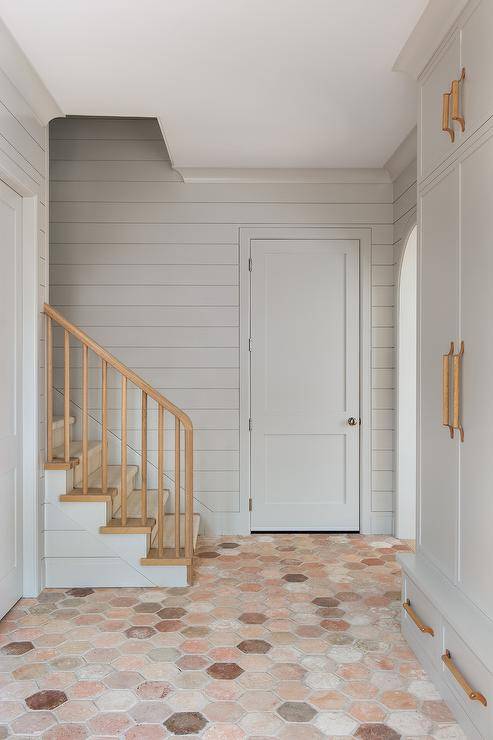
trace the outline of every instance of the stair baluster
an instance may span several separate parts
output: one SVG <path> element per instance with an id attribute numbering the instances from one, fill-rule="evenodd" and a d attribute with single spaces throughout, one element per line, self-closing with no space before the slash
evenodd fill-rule
<path id="1" fill-rule="evenodd" d="M 141 430 L 141 513 L 142 524 L 145 525 L 147 521 L 147 395 L 145 391 L 142 391 L 142 399 L 141 403 L 142 407 Z"/>
<path id="2" fill-rule="evenodd" d="M 70 417 L 70 337 L 69 333 L 66 329 L 64 332 L 64 457 L 65 463 L 70 463 L 70 425 L 69 421 Z"/>
<path id="3" fill-rule="evenodd" d="M 127 378 L 122 374 L 121 387 L 121 526 L 127 526 Z"/>
<path id="4" fill-rule="evenodd" d="M 180 498 L 180 480 L 181 472 L 180 467 L 181 463 L 180 446 L 180 436 L 181 432 L 180 427 L 180 420 L 175 417 L 175 500 L 175 556 L 179 558 L 180 552 L 180 539 L 181 535 L 180 531 L 181 527 Z"/>
<path id="5" fill-rule="evenodd" d="M 102 493 L 106 495 L 108 488 L 108 451 L 107 428 L 107 362 L 102 358 L 102 417 L 101 440 L 102 447 L 101 454 L 101 485 Z"/>
<path id="6" fill-rule="evenodd" d="M 158 523 L 157 527 L 158 547 L 158 557 L 163 557 L 164 545 L 164 492 L 163 488 L 164 466 L 164 408 L 158 403 L 158 495 Z"/>
<path id="7" fill-rule="evenodd" d="M 193 511 L 193 433 L 192 429 L 186 429 L 185 434 L 185 512 Z M 193 517 L 185 516 L 185 557 L 191 560 L 193 553 Z"/>
<path id="8" fill-rule="evenodd" d="M 82 484 L 83 494 L 88 494 L 88 346 L 84 343 L 82 347 L 83 353 L 83 399 L 82 422 Z"/>

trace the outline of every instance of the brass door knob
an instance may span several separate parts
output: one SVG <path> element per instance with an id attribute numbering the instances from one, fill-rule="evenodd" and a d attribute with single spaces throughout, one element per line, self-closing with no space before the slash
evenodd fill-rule
<path id="1" fill-rule="evenodd" d="M 359 421 L 359 420 L 354 417 L 350 417 L 348 420 L 348 424 L 351 426 L 355 426 L 358 425 Z"/>

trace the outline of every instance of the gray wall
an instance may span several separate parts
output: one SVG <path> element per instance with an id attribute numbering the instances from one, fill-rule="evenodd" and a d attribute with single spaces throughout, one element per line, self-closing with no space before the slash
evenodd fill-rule
<path id="1" fill-rule="evenodd" d="M 201 514 L 209 532 L 235 532 L 239 507 L 239 343 L 238 238 L 240 225 L 364 225 L 372 227 L 373 379 L 373 459 L 372 526 L 375 533 L 392 531 L 393 476 L 393 431 L 394 427 L 393 394 L 394 342 L 393 338 L 394 264 L 393 188 L 391 183 L 341 184 L 185 184 L 171 166 L 156 120 L 146 119 L 94 119 L 73 118 L 55 120 L 50 126 L 51 198 L 50 257 L 51 303 L 190 414 L 196 429 L 196 495 L 202 505 Z M 135 412 L 129 414 L 131 443 L 139 449 L 137 401 L 133 401 Z M 80 399 L 80 374 L 74 373 L 73 400 Z M 118 399 L 115 394 L 114 431 L 118 435 Z M 94 388 L 98 382 L 95 370 L 91 375 Z"/>

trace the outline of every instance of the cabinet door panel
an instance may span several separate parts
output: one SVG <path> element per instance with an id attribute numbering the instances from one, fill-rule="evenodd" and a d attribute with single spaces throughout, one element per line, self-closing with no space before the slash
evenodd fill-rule
<path id="1" fill-rule="evenodd" d="M 465 132 L 459 136 L 462 141 L 469 136 L 483 124 L 493 113 L 493 46 L 491 36 L 493 25 L 493 2 L 489 0 L 483 0 L 465 21 L 461 31 L 461 64 L 466 68 L 466 78 L 463 84 L 461 105 L 465 120 Z"/>
<path id="2" fill-rule="evenodd" d="M 423 82 L 421 88 L 421 120 L 420 124 L 421 140 L 420 172 L 422 180 L 454 151 L 458 144 L 452 143 L 448 134 L 442 131 L 442 95 L 450 90 L 452 80 L 457 77 L 460 65 L 459 35 L 456 31 L 438 61 Z M 452 119 L 448 125 L 452 128 Z"/>
<path id="3" fill-rule="evenodd" d="M 420 549 L 452 580 L 456 578 L 457 547 L 458 471 L 457 435 L 451 440 L 447 427 L 442 426 L 442 355 L 447 353 L 451 342 L 458 338 L 458 247 L 459 225 L 459 182 L 458 169 L 454 168 L 421 196 L 420 267 L 420 312 L 419 329 L 420 343 L 418 412 L 419 416 L 419 520 L 418 541 Z"/>
<path id="4" fill-rule="evenodd" d="M 493 562 L 493 539 L 492 535 L 493 513 L 492 467 L 493 445 L 492 423 L 493 417 L 493 299 L 493 249 L 492 245 L 493 163 L 493 132 L 461 163 L 461 334 L 465 344 L 462 390 L 462 413 L 465 437 L 460 449 L 461 460 L 460 533 L 460 587 L 484 611 L 493 617 L 493 594 L 491 575 L 491 566 Z"/>

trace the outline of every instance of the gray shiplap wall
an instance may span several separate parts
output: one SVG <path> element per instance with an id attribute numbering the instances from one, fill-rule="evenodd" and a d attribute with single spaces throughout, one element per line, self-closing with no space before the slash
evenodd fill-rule
<path id="1" fill-rule="evenodd" d="M 171 167 L 157 122 L 152 119 L 98 119 L 70 118 L 53 121 L 50 128 L 51 187 L 50 272 L 51 302 L 171 399 L 189 412 L 196 428 L 195 485 L 207 531 L 235 533 L 239 503 L 239 305 L 238 275 L 239 225 L 363 225 L 372 227 L 373 381 L 373 461 L 372 526 L 375 533 L 392 531 L 393 473 L 386 461 L 393 450 L 393 408 L 386 393 L 393 373 L 393 267 L 394 261 L 393 192 L 392 183 L 274 184 L 185 184 Z M 135 423 L 129 441 L 139 447 L 136 402 L 133 398 Z M 80 373 L 73 371 L 73 400 L 80 398 Z M 118 409 L 114 409 L 114 432 L 118 434 Z M 96 387 L 99 379 L 93 370 L 91 384 Z"/>

